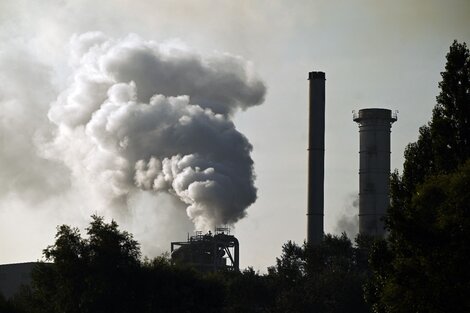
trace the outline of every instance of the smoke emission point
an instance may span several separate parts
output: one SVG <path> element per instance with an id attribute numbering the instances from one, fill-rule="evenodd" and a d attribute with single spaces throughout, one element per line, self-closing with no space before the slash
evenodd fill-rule
<path id="1" fill-rule="evenodd" d="M 72 73 L 68 84 L 50 107 L 48 117 L 56 127 L 56 136 L 47 144 L 45 155 L 64 164 L 71 170 L 74 180 L 91 187 L 93 197 L 110 206 L 120 205 L 126 206 L 131 195 L 138 191 L 169 194 L 185 205 L 187 214 L 197 229 L 208 230 L 222 224 L 233 224 L 246 215 L 245 211 L 256 199 L 253 162 L 251 155 L 252 147 L 247 138 L 236 129 L 232 119 L 234 113 L 262 103 L 267 89 L 249 63 L 241 58 L 225 54 L 202 55 L 180 44 L 170 48 L 171 42 L 163 44 L 144 40 L 135 35 L 115 39 L 98 32 L 73 36 L 70 46 L 70 61 Z"/>
<path id="2" fill-rule="evenodd" d="M 338 217 L 337 223 L 335 227 L 335 233 L 340 234 L 344 232 L 351 239 L 355 238 L 359 231 L 359 218 L 358 214 L 359 202 L 359 196 L 356 194 L 350 194 L 348 198 L 345 201 L 344 210 L 342 214 Z"/>

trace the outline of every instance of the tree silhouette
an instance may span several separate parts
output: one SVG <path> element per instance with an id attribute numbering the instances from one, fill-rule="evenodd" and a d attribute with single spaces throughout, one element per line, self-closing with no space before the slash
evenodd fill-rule
<path id="1" fill-rule="evenodd" d="M 366 296 L 376 312 L 470 312 L 470 303 L 467 294 L 469 289 L 470 273 L 465 263 L 470 245 L 470 191 L 469 161 L 470 157 L 470 53 L 465 43 L 461 44 L 454 40 L 447 57 L 445 71 L 441 73 L 442 80 L 439 84 L 440 90 L 430 123 L 420 128 L 417 142 L 409 144 L 406 149 L 404 167 L 402 176 L 396 171 L 392 174 L 391 185 L 391 205 L 387 222 L 390 233 L 388 240 L 376 244 L 371 259 L 371 263 L 374 274 L 366 289 Z"/>

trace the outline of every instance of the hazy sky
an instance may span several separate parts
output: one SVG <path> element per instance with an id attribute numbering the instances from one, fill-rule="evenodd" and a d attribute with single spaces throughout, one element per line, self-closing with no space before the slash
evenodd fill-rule
<path id="1" fill-rule="evenodd" d="M 52 243 L 56 225 L 65 223 L 84 228 L 93 212 L 115 218 L 141 242 L 144 254 L 151 257 L 169 249 L 171 240 L 183 240 L 192 227 L 183 210 L 167 209 L 182 206 L 170 197 L 141 194 L 133 198 L 126 213 L 93 206 L 94 189 L 75 180 L 65 158 L 55 159 L 43 151 L 44 143 L 57 136 L 58 129 L 47 115 L 51 106 L 71 84 L 71 38 L 90 31 L 99 31 L 109 38 L 118 40 L 134 33 L 142 39 L 194 51 L 201 56 L 227 53 L 244 59 L 267 88 L 264 104 L 236 112 L 233 118 L 235 126 L 251 143 L 259 199 L 247 209 L 247 216 L 238 222 L 233 231 L 241 242 L 241 267 L 252 265 L 261 270 L 274 263 L 283 243 L 290 239 L 300 243 L 306 238 L 307 144 L 307 72 L 320 69 L 326 73 L 325 231 L 339 233 L 345 228 L 354 233 L 354 202 L 358 187 L 358 130 L 350 111 L 368 107 L 381 107 L 399 111 L 398 120 L 392 127 L 392 168 L 401 169 L 403 150 L 407 143 L 416 140 L 418 128 L 430 119 L 448 48 L 454 39 L 470 43 L 470 2 L 466 0 L 438 1 L 427 0 L 415 1 L 245 1 L 173 0 L 141 1 L 136 0 L 82 1 L 41 1 L 1 0 L 0 8 L 0 263 L 30 261 L 40 259 L 42 249 Z"/>

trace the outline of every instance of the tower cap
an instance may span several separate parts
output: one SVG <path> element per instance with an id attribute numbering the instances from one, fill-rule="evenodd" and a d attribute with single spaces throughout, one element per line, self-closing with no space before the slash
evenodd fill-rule
<path id="1" fill-rule="evenodd" d="M 314 72 L 309 72 L 308 78 L 309 80 L 314 79 L 321 79 L 325 80 L 325 73 L 320 71 L 312 71 Z"/>

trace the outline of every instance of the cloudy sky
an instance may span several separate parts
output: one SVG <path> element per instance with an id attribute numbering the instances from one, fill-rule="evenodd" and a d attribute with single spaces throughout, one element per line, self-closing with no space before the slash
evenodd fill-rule
<path id="1" fill-rule="evenodd" d="M 1 0 L 0 8 L 0 263 L 31 261 L 39 259 L 43 248 L 52 243 L 56 225 L 65 223 L 84 228 L 93 212 L 115 219 L 141 242 L 144 254 L 151 257 L 168 250 L 170 241 L 184 240 L 195 224 L 203 228 L 222 222 L 236 222 L 233 231 L 241 242 L 241 264 L 263 270 L 274 263 L 284 242 L 290 239 L 300 243 L 306 238 L 307 92 L 307 72 L 314 70 L 325 71 L 327 80 L 325 198 L 325 231 L 355 233 L 354 203 L 358 188 L 358 132 L 350 111 L 368 107 L 381 107 L 400 111 L 392 130 L 392 168 L 401 169 L 405 144 L 417 139 L 417 129 L 430 118 L 448 48 L 454 39 L 470 43 L 470 2 L 465 0 L 333 1 L 229 1 L 187 0 L 39 1 Z M 204 141 L 196 136 L 181 142 L 172 136 L 179 134 L 205 134 Z M 188 187 L 190 181 L 212 181 L 214 185 Z M 160 131 L 161 122 L 173 125 L 171 131 Z M 211 212 L 213 206 L 228 207 L 222 212 Z M 159 82 L 155 91 L 149 81 Z M 172 189 L 171 195 L 160 191 Z"/>

